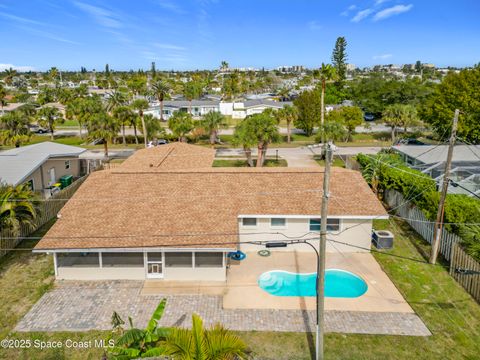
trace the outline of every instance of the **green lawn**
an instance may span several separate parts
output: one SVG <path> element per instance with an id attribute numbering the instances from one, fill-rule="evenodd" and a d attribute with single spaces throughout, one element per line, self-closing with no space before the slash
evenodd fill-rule
<path id="1" fill-rule="evenodd" d="M 248 165 L 246 160 L 239 160 L 217 159 L 213 161 L 212 167 L 247 167 Z M 266 167 L 287 167 L 288 165 L 286 160 L 282 159 L 277 160 L 271 159 L 266 159 L 264 165 Z M 256 160 L 252 160 L 255 162 L 256 164 Z"/>
<path id="2" fill-rule="evenodd" d="M 334 157 L 332 162 L 332 166 L 345 168 L 345 163 L 342 159 L 338 157 Z M 314 159 L 321 167 L 325 166 L 325 160 L 322 160 L 314 157 Z"/>
<path id="3" fill-rule="evenodd" d="M 449 276 L 445 267 L 429 265 L 375 253 L 375 257 L 406 299 L 432 332 L 434 336 L 424 337 L 326 334 L 326 359 L 378 359 L 382 360 L 393 359 L 478 359 L 480 352 L 480 306 Z M 33 254 L 28 251 L 15 251 L 0 260 L 0 289 L 2 296 L 0 303 L 0 338 L 21 339 L 39 339 L 47 341 L 106 339 L 111 332 L 105 331 L 43 333 L 17 333 L 13 331 L 14 326 L 35 302 L 47 291 L 51 288 L 53 280 L 52 258 L 42 254 Z M 257 332 L 239 332 L 240 336 L 248 343 L 256 359 L 281 360 L 310 359 L 311 349 L 308 341 L 312 339 L 312 334 Z M 393 230 L 395 234 L 395 248 L 386 252 L 420 260 L 424 260 L 423 254 L 428 254 L 428 246 L 404 222 L 390 221 L 375 221 L 375 228 Z M 0 359 L 80 359 L 99 359 L 103 353 L 101 349 L 76 350 L 72 349 L 48 350 L 27 349 L 21 350 L 0 350 Z M 35 241 L 26 241 L 20 247 L 29 248 L 35 245 Z M 45 226 L 33 236 L 41 236 L 49 226 Z"/>

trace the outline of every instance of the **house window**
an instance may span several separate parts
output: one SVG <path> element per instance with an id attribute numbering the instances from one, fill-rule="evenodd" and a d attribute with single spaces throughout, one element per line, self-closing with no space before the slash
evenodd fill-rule
<path id="1" fill-rule="evenodd" d="M 144 257 L 143 253 L 102 253 L 102 267 L 138 267 L 142 268 L 144 265 Z"/>
<path id="2" fill-rule="evenodd" d="M 271 227 L 274 228 L 282 228 L 286 227 L 286 219 L 284 218 L 271 218 Z"/>
<path id="3" fill-rule="evenodd" d="M 210 267 L 219 268 L 223 267 L 223 253 L 215 252 L 196 252 L 195 255 L 195 267 Z"/>
<path id="4" fill-rule="evenodd" d="M 334 231 L 339 231 L 340 229 L 340 219 L 329 219 L 328 217 L 327 222 L 327 231 L 333 232 Z M 310 219 L 310 223 L 309 225 L 310 231 L 320 231 L 321 229 L 321 219 Z"/>
<path id="5" fill-rule="evenodd" d="M 70 169 L 70 164 L 71 166 L 70 161 L 71 160 L 67 160 L 66 162 L 65 160 L 65 169 Z"/>
<path id="6" fill-rule="evenodd" d="M 310 231 L 320 231 L 321 226 L 321 222 L 320 219 L 310 219 L 310 222 L 309 227 Z"/>
<path id="7" fill-rule="evenodd" d="M 61 253 L 57 254 L 57 267 L 100 267 L 99 260 L 99 254 L 95 252 L 90 253 Z"/>
<path id="8" fill-rule="evenodd" d="M 189 268 L 193 267 L 192 266 L 192 253 L 190 252 L 166 252 L 165 255 L 165 266 L 168 267 Z"/>
<path id="9" fill-rule="evenodd" d="M 247 227 L 253 227 L 257 226 L 257 219 L 255 218 L 242 218 L 242 226 Z"/>

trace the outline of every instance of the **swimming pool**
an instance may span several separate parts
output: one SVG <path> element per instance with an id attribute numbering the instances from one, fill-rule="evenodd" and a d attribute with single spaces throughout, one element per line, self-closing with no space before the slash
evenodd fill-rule
<path id="1" fill-rule="evenodd" d="M 265 291 L 276 296 L 316 296 L 316 273 L 309 273 L 305 274 L 288 272 L 279 270 L 275 270 L 261 274 L 258 280 L 258 285 Z M 364 280 L 358 276 L 350 272 L 337 269 L 327 269 L 325 276 L 325 296 L 339 298 L 354 298 L 362 295 L 367 291 L 368 286 Z"/>

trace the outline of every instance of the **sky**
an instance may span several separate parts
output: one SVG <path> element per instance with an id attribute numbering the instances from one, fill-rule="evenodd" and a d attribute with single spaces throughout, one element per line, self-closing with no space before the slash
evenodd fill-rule
<path id="1" fill-rule="evenodd" d="M 46 70 L 54 66 L 62 70 L 79 70 L 81 66 L 91 69 L 103 70 L 106 63 L 114 70 L 149 69 L 152 60 L 160 70 L 189 70 L 218 68 L 223 59 L 232 67 L 272 68 L 285 65 L 302 65 L 316 68 L 323 62 L 330 62 L 331 53 L 337 37 L 344 36 L 347 41 L 348 62 L 363 67 L 378 64 L 396 64 L 413 63 L 418 60 L 440 66 L 471 66 L 480 62 L 480 0 L 364 0 L 140 0 L 0 0 L 0 70 L 11 67 L 21 70 Z"/>

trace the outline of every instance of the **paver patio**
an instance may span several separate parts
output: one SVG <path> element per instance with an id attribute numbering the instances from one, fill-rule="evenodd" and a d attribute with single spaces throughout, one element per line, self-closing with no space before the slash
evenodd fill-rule
<path id="1" fill-rule="evenodd" d="M 110 281 L 108 282 L 57 282 L 55 288 L 43 296 L 17 325 L 16 331 L 72 331 L 105 330 L 109 329 L 112 312 L 117 311 L 125 321 L 128 316 L 132 317 L 136 326 L 144 327 L 162 297 L 167 297 L 167 306 L 161 322 L 162 326 L 183 326 L 187 327 L 191 325 L 191 314 L 194 312 L 200 315 L 208 325 L 220 322 L 230 329 L 241 331 L 282 331 L 301 332 L 314 330 L 315 312 L 310 310 L 231 309 L 222 309 L 222 295 L 141 295 L 143 281 Z M 326 330 L 330 332 L 426 336 L 432 335 L 419 317 L 413 313 L 334 311 L 326 311 Z"/>

